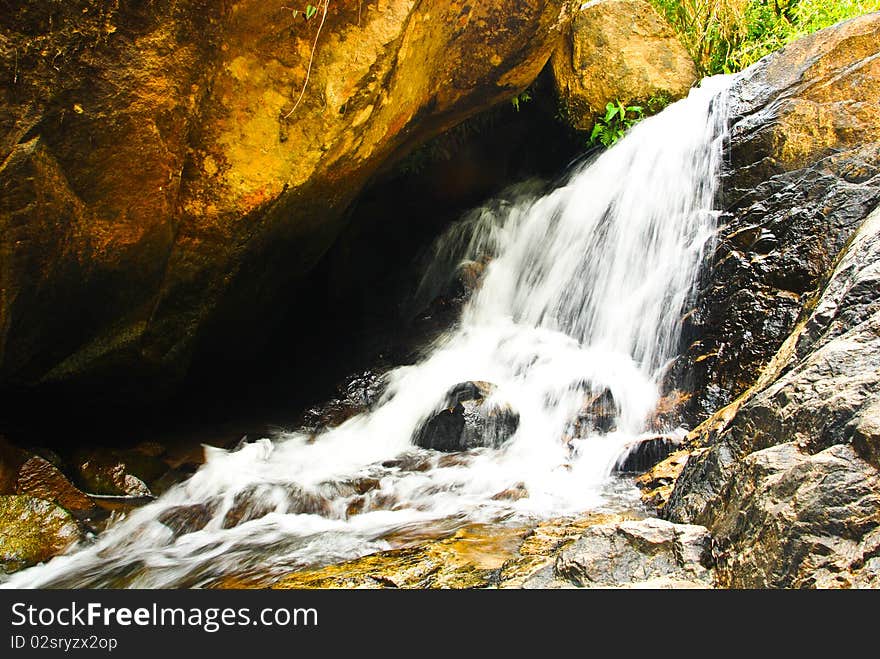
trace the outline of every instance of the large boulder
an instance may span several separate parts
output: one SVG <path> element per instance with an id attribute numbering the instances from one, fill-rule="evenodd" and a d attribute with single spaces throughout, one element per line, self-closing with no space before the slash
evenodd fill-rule
<path id="1" fill-rule="evenodd" d="M 0 496 L 0 570 L 9 573 L 44 561 L 61 553 L 80 538 L 81 533 L 77 524 L 68 512 L 48 501 L 30 496 L 22 495 Z"/>
<path id="2" fill-rule="evenodd" d="M 245 0 L 231 4 L 183 0 L 127 1 L 79 0 L 62 3 L 20 3 L 0 16 L 0 68 L 9 73 L 0 95 L 0 388 L 25 390 L 42 385 L 89 384 L 122 398 L 164 395 L 188 372 L 194 359 L 246 359 L 261 343 L 284 306 L 276 302 L 309 272 L 342 230 L 345 210 L 376 170 L 458 122 L 523 90 L 543 68 L 569 15 L 567 0 L 534 0 L 473 3 L 385 0 L 369 3 L 320 2 L 318 15 L 309 20 L 279 3 Z"/>
<path id="3" fill-rule="evenodd" d="M 684 357 L 678 364 L 670 386 L 693 392 L 687 404 L 691 423 L 698 423 L 745 392 L 790 334 L 809 301 L 855 231 L 880 200 L 880 61 L 876 36 L 880 28 L 880 14 L 870 14 L 811 35 L 760 61 L 735 80 L 730 95 L 731 130 L 722 185 L 720 227 L 715 251 L 709 255 L 706 278 L 696 306 L 685 316 Z"/>
<path id="4" fill-rule="evenodd" d="M 665 508 L 665 515 L 675 521 L 707 525 L 716 541 L 714 549 L 723 581 L 731 586 L 880 586 L 880 563 L 876 560 L 880 539 L 880 476 L 877 469 L 877 412 L 880 390 L 880 207 L 873 212 L 850 241 L 821 292 L 809 304 L 810 313 L 791 334 L 763 372 L 760 381 L 742 397 L 696 430 L 694 440 L 709 445 L 689 458 Z"/>
<path id="5" fill-rule="evenodd" d="M 575 16 L 559 47 L 550 60 L 560 103 L 570 124 L 578 130 L 589 131 L 599 116 L 604 115 L 607 102 L 621 102 L 626 105 L 651 103 L 658 109 L 667 103 L 684 97 L 697 80 L 697 72 L 693 61 L 671 28 L 647 0 L 600 0 L 584 3 Z"/>
<path id="6" fill-rule="evenodd" d="M 516 432 L 519 425 L 519 414 L 508 405 L 492 400 L 496 387 L 490 383 L 478 381 L 469 381 L 453 386 L 446 395 L 442 408 L 420 427 L 415 436 L 415 444 L 423 448 L 446 452 L 455 452 L 481 447 L 499 448 Z"/>

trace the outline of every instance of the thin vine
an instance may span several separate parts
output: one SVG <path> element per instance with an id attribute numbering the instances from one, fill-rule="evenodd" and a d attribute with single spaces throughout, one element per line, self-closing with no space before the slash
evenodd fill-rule
<path id="1" fill-rule="evenodd" d="M 297 108 L 303 98 L 310 78 L 310 74 L 319 37 L 327 16 L 330 0 L 324 0 L 323 5 L 323 13 L 315 37 L 311 50 L 305 78 L 301 91 L 292 109 L 283 116 L 285 120 L 289 118 Z"/>

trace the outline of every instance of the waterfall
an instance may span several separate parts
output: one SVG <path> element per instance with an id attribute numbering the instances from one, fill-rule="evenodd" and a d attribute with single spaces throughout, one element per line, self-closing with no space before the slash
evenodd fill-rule
<path id="1" fill-rule="evenodd" d="M 270 575 L 355 557 L 391 547 L 391 535 L 446 530 L 471 522 L 497 522 L 582 512 L 633 500 L 633 488 L 610 475 L 623 447 L 645 431 L 645 423 L 658 402 L 661 380 L 678 347 L 680 320 L 715 232 L 714 206 L 724 136 L 726 77 L 709 78 L 687 98 L 635 126 L 623 140 L 590 162 L 574 167 L 562 184 L 543 196 L 521 186 L 465 216 L 436 246 L 436 270 L 465 258 L 487 262 L 479 287 L 465 306 L 460 323 L 437 342 L 418 363 L 391 371 L 384 395 L 375 408 L 315 437 L 292 431 L 231 450 L 207 449 L 207 463 L 188 480 L 65 555 L 10 577 L 6 587 L 172 587 L 208 585 L 221 576 L 254 573 Z M 492 400 L 516 411 L 520 422 L 505 444 L 445 456 L 413 446 L 415 432 L 439 409 L 449 388 L 464 381 L 493 382 Z M 585 430 L 574 423 L 587 397 L 602 394 L 612 400 L 616 419 L 611 429 Z M 158 520 L 196 510 L 208 520 L 187 532 Z M 228 521 L 243 507 L 261 512 L 236 525 Z M 497 496 L 513 489 L 527 494 L 518 498 Z M 421 461 L 418 469 L 406 468 L 406 461 Z M 357 483 L 371 482 L 367 495 Z"/>

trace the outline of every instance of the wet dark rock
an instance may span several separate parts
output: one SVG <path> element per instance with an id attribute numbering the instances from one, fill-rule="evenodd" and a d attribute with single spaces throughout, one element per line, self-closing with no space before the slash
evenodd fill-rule
<path id="1" fill-rule="evenodd" d="M 213 508 L 205 504 L 195 504 L 172 507 L 162 512 L 158 517 L 158 521 L 173 531 L 176 536 L 192 533 L 201 530 L 209 523 L 213 516 Z"/>
<path id="2" fill-rule="evenodd" d="M 655 432 L 669 431 L 681 426 L 685 416 L 692 394 L 681 390 L 674 390 L 669 392 L 660 399 L 648 422 L 648 428 Z"/>
<path id="3" fill-rule="evenodd" d="M 487 447 L 498 448 L 514 434 L 519 424 L 519 415 L 507 405 L 489 404 L 487 400 L 495 390 L 495 385 L 484 382 L 465 382 L 454 386 L 446 395 L 443 409 L 438 412 L 423 425 L 416 434 L 414 443 L 423 448 L 446 452 L 462 451 L 479 447 Z"/>
<path id="4" fill-rule="evenodd" d="M 64 551 L 81 537 L 80 528 L 70 513 L 49 501 L 25 495 L 0 496 L 0 570 L 9 573 L 40 563 Z"/>
<path id="5" fill-rule="evenodd" d="M 616 428 L 616 423 L 620 410 L 610 390 L 606 389 L 600 392 L 590 392 L 585 396 L 583 405 L 573 426 L 572 432 L 574 437 L 583 437 L 590 434 L 613 432 Z"/>
<path id="6" fill-rule="evenodd" d="M 353 417 L 369 411 L 379 400 L 385 389 L 384 373 L 377 370 L 367 370 L 349 377 L 337 386 L 337 395 L 329 400 L 311 407 L 302 414 L 296 423 L 303 432 L 317 433 L 338 426 Z"/>
<path id="7" fill-rule="evenodd" d="M 0 437 L 0 494 L 11 494 L 28 495 L 49 501 L 73 513 L 80 519 L 96 512 L 96 505 L 90 498 L 76 487 L 59 469 L 56 465 L 40 456 L 10 444 Z"/>
<path id="8" fill-rule="evenodd" d="M 235 495 L 233 503 L 224 516 L 223 528 L 231 528 L 246 522 L 264 517 L 269 514 L 275 512 L 286 514 L 313 514 L 329 516 L 330 509 L 328 500 L 315 493 L 306 490 L 294 484 L 284 485 L 257 485 L 249 487 Z"/>
<path id="9" fill-rule="evenodd" d="M 628 447 L 626 452 L 618 461 L 614 470 L 620 473 L 639 474 L 649 470 L 679 448 L 682 439 L 676 436 L 662 435 L 638 440 Z"/>
<path id="10" fill-rule="evenodd" d="M 79 450 L 74 457 L 74 466 L 77 477 L 86 491 L 96 494 L 119 496 L 151 496 L 151 491 L 148 484 L 160 478 L 170 469 L 163 460 L 136 450 L 114 449 L 100 449 L 96 448 Z"/>
<path id="11" fill-rule="evenodd" d="M 636 521 L 627 521 L 597 525 L 587 528 L 581 536 L 559 554 L 551 573 L 543 576 L 554 580 L 543 585 L 557 585 L 561 582 L 580 587 L 688 587 L 707 588 L 713 585 L 709 532 L 704 527 L 693 525 L 679 525 L 655 518 Z M 525 587 L 541 587 L 541 575 L 535 582 L 527 583 Z"/>
<path id="12" fill-rule="evenodd" d="M 880 201 L 880 68 L 876 56 L 876 36 L 880 21 L 876 14 L 850 21 L 797 42 L 762 61 L 751 74 L 740 79 L 731 90 L 731 133 L 722 185 L 720 226 L 716 249 L 707 260 L 705 277 L 696 306 L 684 316 L 683 357 L 672 371 L 672 386 L 694 392 L 687 414 L 692 427 L 735 399 L 754 383 L 760 371 L 790 334 L 809 300 L 860 223 Z"/>
<path id="13" fill-rule="evenodd" d="M 707 525 L 715 539 L 720 578 L 729 586 L 822 587 L 877 585 L 880 566 L 876 558 L 880 544 L 880 484 L 876 464 L 877 411 L 880 398 L 880 228 L 880 208 L 862 224 L 841 255 L 820 294 L 811 301 L 809 314 L 786 341 L 756 387 L 723 414 L 708 433 L 695 433 L 708 447 L 691 456 L 677 482 L 663 514 L 674 521 Z"/>

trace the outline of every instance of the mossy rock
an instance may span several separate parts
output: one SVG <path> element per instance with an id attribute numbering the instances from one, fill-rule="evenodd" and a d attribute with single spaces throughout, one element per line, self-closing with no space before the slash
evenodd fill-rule
<path id="1" fill-rule="evenodd" d="M 25 495 L 0 496 L 0 570 L 9 573 L 43 562 L 54 556 L 63 552 L 80 538 L 80 528 L 69 512 L 49 501 Z"/>

